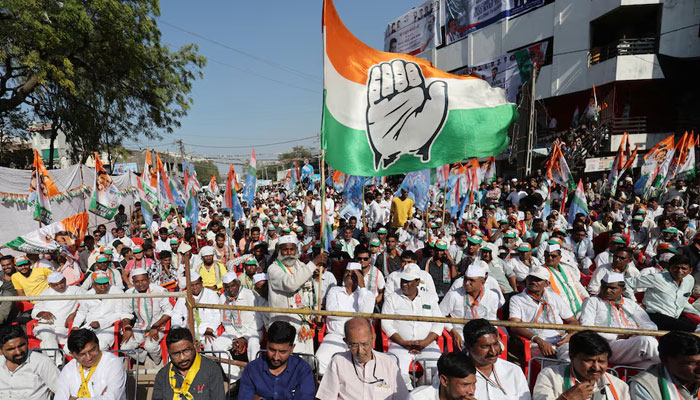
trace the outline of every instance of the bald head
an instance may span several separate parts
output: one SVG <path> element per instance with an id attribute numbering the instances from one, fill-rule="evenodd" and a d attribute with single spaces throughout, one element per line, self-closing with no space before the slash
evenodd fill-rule
<path id="1" fill-rule="evenodd" d="M 345 340 L 355 361 L 363 365 L 367 362 L 372 359 L 372 349 L 375 339 L 371 324 L 369 320 L 365 318 L 356 317 L 351 319 L 346 322 L 344 327 L 345 333 Z"/>

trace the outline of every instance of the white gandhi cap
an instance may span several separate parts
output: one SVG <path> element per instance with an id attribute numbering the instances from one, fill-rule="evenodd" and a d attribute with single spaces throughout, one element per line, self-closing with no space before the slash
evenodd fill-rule
<path id="1" fill-rule="evenodd" d="M 53 284 L 55 284 L 61 282 L 65 277 L 62 273 L 58 272 L 52 272 L 52 273 L 48 275 L 47 279 L 48 283 Z"/>

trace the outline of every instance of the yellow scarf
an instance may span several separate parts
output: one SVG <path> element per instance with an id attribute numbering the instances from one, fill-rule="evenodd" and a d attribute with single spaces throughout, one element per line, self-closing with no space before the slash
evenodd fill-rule
<path id="1" fill-rule="evenodd" d="M 187 373 L 180 388 L 176 388 L 175 372 L 172 363 L 169 372 L 169 382 L 171 387 L 173 391 L 173 400 L 181 400 L 183 396 L 186 400 L 192 400 L 193 398 L 192 394 L 188 391 L 191 385 L 200 368 L 201 360 L 201 356 L 197 353 L 194 361 Z"/>
<path id="2" fill-rule="evenodd" d="M 99 363 L 101 359 L 101 354 L 98 360 L 89 370 L 87 377 L 84 376 L 84 370 L 82 365 L 79 365 L 79 369 L 81 380 L 81 384 L 78 391 L 78 398 L 90 398 L 92 397 L 89 390 L 88 384 Z"/>

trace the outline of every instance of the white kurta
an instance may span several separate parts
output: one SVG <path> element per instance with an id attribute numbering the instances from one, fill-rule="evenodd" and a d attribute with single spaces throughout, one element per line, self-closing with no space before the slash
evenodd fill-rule
<path id="1" fill-rule="evenodd" d="M 42 312 L 49 312 L 54 315 L 55 319 L 52 323 L 44 323 L 40 320 L 34 331 L 35 335 L 41 340 L 41 348 L 57 348 L 61 345 L 65 345 L 67 339 L 68 329 L 64 326 L 69 315 L 73 313 L 82 302 L 78 300 L 48 300 L 46 301 L 38 301 L 35 305 L 31 314 L 32 318 L 37 319 L 38 314 Z M 81 295 L 86 293 L 83 289 L 77 286 L 68 286 L 64 292 L 60 293 L 50 288 L 45 290 L 40 294 L 44 296 Z"/>
<path id="2" fill-rule="evenodd" d="M 93 374 L 88 382 L 88 388 L 93 399 L 108 400 L 126 400 L 126 373 L 122 359 L 108 352 L 102 352 L 101 358 Z M 77 361 L 73 359 L 65 366 L 60 374 L 55 395 L 54 400 L 67 400 L 71 397 L 76 397 L 81 384 L 81 375 Z M 86 369 L 83 376 L 87 377 L 88 372 Z"/>
<path id="3" fill-rule="evenodd" d="M 529 387 L 526 379 L 520 367 L 510 362 L 498 358 L 493 367 L 491 374 L 487 377 L 478 370 L 476 375 L 477 379 L 476 385 L 475 398 L 481 400 L 529 400 L 531 397 Z"/>
<path id="4" fill-rule="evenodd" d="M 221 314 L 219 310 L 207 308 L 195 308 L 194 311 L 195 326 L 196 326 L 195 332 L 199 337 L 197 339 L 204 344 L 204 334 L 207 329 L 211 329 L 215 335 L 218 328 L 221 323 Z M 172 316 L 171 323 L 173 327 L 189 327 L 188 322 L 188 315 L 186 303 L 186 298 L 179 298 L 172 310 Z M 219 304 L 219 296 L 212 290 L 207 288 L 203 288 L 199 296 L 195 296 L 195 301 L 199 303 L 208 304 Z"/>
<path id="5" fill-rule="evenodd" d="M 440 303 L 440 309 L 445 316 L 449 315 L 453 318 L 475 319 L 482 318 L 489 320 L 497 320 L 497 313 L 499 306 L 499 298 L 492 290 L 482 289 L 482 294 L 476 303 L 470 298 L 463 287 L 448 292 Z M 463 332 L 464 324 L 457 324 L 447 323 L 444 328 L 451 332 L 453 328 L 457 330 L 463 340 Z M 469 306 L 467 303 L 469 297 Z"/>
<path id="6" fill-rule="evenodd" d="M 95 331 L 100 343 L 100 350 L 107 350 L 114 344 L 114 324 L 122 319 L 122 299 L 95 299 L 82 302 L 74 320 L 73 326 L 89 329 Z M 112 285 L 109 289 L 108 294 L 121 294 L 123 291 Z M 93 322 L 99 322 L 99 328 L 95 329 L 89 325 Z M 89 294 L 96 294 L 95 289 L 91 289 L 86 292 Z"/>

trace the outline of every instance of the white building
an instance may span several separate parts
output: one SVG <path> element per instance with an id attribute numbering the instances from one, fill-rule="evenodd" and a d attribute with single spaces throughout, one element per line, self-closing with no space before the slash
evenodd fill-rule
<path id="1" fill-rule="evenodd" d="M 700 62 L 700 0 L 545 0 L 542 5 L 509 19 L 503 19 L 468 34 L 460 40 L 420 55 L 430 60 L 439 68 L 446 71 L 467 73 L 473 66 L 493 66 L 491 62 L 517 50 L 539 43 L 547 43 L 545 58 L 536 83 L 536 99 L 542 101 L 538 107 L 538 127 L 545 130 L 554 116 L 558 130 L 569 128 L 576 108 L 583 113 L 595 84 L 598 103 L 603 106 L 599 120 L 608 124 L 613 134 L 626 132 L 634 133 L 632 141 L 648 145 L 658 140 L 659 135 L 647 137 L 647 133 L 667 133 L 693 129 L 697 132 L 700 125 L 700 99 L 698 95 Z M 472 0 L 448 0 L 462 4 L 465 8 L 476 3 Z M 612 149 L 606 151 L 616 151 L 619 141 L 611 140 Z M 527 0 L 514 0 L 518 4 L 527 4 Z M 445 12 L 446 2 L 442 0 L 441 6 Z"/>
<path id="2" fill-rule="evenodd" d="M 47 168 L 49 167 L 51 136 L 51 128 L 50 123 L 36 122 L 32 122 L 29 128 L 31 139 L 31 144 L 32 148 L 38 150 Z M 54 149 L 53 154 L 54 168 L 68 168 L 70 164 L 65 134 L 59 129 L 57 135 L 54 141 Z"/>

